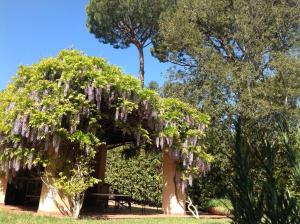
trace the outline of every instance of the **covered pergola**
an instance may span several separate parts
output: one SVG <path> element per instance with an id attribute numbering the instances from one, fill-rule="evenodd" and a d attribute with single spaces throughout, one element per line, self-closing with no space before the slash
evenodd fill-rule
<path id="1" fill-rule="evenodd" d="M 42 59 L 39 63 L 29 66 L 20 66 L 16 76 L 6 89 L 0 93 L 0 166 L 1 170 L 0 187 L 0 203 L 4 203 L 8 184 L 22 170 L 38 169 L 43 180 L 39 203 L 38 211 L 46 213 L 62 213 L 68 215 L 79 213 L 80 209 L 75 202 L 81 201 L 81 206 L 85 191 L 97 183 L 97 179 L 104 180 L 107 146 L 130 144 L 134 147 L 149 150 L 159 148 L 163 154 L 163 197 L 162 206 L 165 214 L 185 214 L 185 191 L 187 184 L 192 184 L 193 176 L 198 175 L 208 169 L 211 156 L 206 154 L 201 139 L 204 134 L 204 129 L 208 122 L 208 117 L 190 105 L 175 99 L 159 97 L 155 91 L 141 88 L 138 80 L 131 76 L 123 74 L 119 68 L 108 64 L 103 59 L 87 56 L 80 52 L 73 50 L 64 50 L 55 58 Z"/>

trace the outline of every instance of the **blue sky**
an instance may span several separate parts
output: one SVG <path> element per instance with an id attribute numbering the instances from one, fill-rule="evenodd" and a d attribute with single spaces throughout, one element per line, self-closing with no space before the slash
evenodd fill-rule
<path id="1" fill-rule="evenodd" d="M 93 35 L 89 33 L 86 27 L 86 15 L 85 10 L 88 0 L 0 0 L 0 89 L 4 88 L 15 73 L 19 65 L 23 64 L 28 65 L 39 61 L 40 58 L 54 56 L 62 49 L 72 47 L 83 51 L 87 54 L 106 58 L 111 63 L 120 66 L 126 73 L 130 74 L 137 75 L 138 71 L 138 53 L 136 48 L 132 47 L 128 49 L 115 49 L 108 45 L 101 44 Z M 161 63 L 155 58 L 152 57 L 149 48 L 145 50 L 145 80 L 147 84 L 151 79 L 163 84 L 164 76 L 169 65 Z"/>

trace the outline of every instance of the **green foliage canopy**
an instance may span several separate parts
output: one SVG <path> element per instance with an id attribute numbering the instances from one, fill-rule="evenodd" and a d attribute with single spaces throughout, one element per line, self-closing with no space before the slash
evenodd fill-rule
<path id="1" fill-rule="evenodd" d="M 161 13 L 170 6 L 173 1 L 169 0 L 91 0 L 87 7 L 87 25 L 90 32 L 94 34 L 99 41 L 106 44 L 110 44 L 116 48 L 127 48 L 132 44 L 136 46 L 139 51 L 140 69 L 139 75 L 142 82 L 142 87 L 144 84 L 144 60 L 143 49 L 151 44 L 152 40 L 156 37 L 159 28 L 158 21 Z"/>
<path id="2" fill-rule="evenodd" d="M 91 0 L 87 7 L 87 25 L 91 33 L 95 34 L 95 37 L 101 42 L 112 45 L 116 48 L 126 48 L 130 46 L 130 44 L 138 44 L 142 46 L 147 45 L 150 40 L 157 34 L 159 17 L 162 11 L 166 9 L 170 1 L 160 0 L 145 0 L 141 1 L 133 0 Z"/>

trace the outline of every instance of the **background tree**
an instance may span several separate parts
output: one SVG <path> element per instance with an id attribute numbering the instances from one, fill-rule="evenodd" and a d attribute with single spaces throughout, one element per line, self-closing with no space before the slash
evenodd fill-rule
<path id="1" fill-rule="evenodd" d="M 228 173 L 230 182 L 222 182 L 227 189 L 234 207 L 234 223 L 261 223 L 264 215 L 264 223 L 297 223 L 292 217 L 297 217 L 293 200 L 287 196 L 290 188 L 289 181 L 292 177 L 292 164 L 290 158 L 290 151 L 284 143 L 282 136 L 286 134 L 291 137 L 299 122 L 299 109 L 296 102 L 300 94 L 299 78 L 300 64 L 298 60 L 291 56 L 290 51 L 299 39 L 299 1 L 239 0 L 235 1 L 227 0 L 179 0 L 175 10 L 170 10 L 163 14 L 160 23 L 160 34 L 153 53 L 163 61 L 168 61 L 184 66 L 180 71 L 171 73 L 170 79 L 165 85 L 164 95 L 177 96 L 193 103 L 210 114 L 212 121 L 207 134 L 207 146 L 217 157 L 214 167 L 220 172 L 215 172 L 221 176 Z M 283 208 L 282 204 L 289 204 Z"/>
<path id="2" fill-rule="evenodd" d="M 152 90 L 156 90 L 155 91 L 159 92 L 160 88 L 159 84 L 155 81 L 151 81 L 148 83 L 148 87 L 146 87 Z"/>
<path id="3" fill-rule="evenodd" d="M 89 32 L 93 33 L 100 42 L 111 45 L 116 48 L 126 48 L 133 44 L 138 49 L 139 55 L 139 77 L 142 87 L 144 84 L 144 56 L 143 49 L 151 44 L 154 37 L 155 39 L 158 29 L 158 21 L 161 13 L 171 4 L 172 0 L 95 0 L 91 0 L 87 7 L 87 24 Z"/>

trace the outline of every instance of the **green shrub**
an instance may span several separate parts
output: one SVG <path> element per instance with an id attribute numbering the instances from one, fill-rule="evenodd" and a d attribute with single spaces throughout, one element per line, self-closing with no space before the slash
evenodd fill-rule
<path id="1" fill-rule="evenodd" d="M 146 152 L 143 150 L 134 153 L 132 149 L 125 148 L 120 147 L 113 150 L 108 150 L 107 160 L 106 177 L 105 182 L 111 185 L 113 189 L 117 189 L 119 193 L 127 194 L 131 195 L 133 199 L 137 202 L 144 203 L 157 206 L 161 204 L 162 190 L 162 157 L 161 153 L 150 152 Z M 133 153 L 133 155 L 129 154 Z"/>
<path id="2" fill-rule="evenodd" d="M 232 209 L 232 205 L 230 201 L 231 200 L 225 199 L 210 199 L 212 200 L 208 200 L 207 203 L 206 202 L 204 206 L 208 208 L 209 207 L 223 207 L 228 209 Z"/>
<path id="3" fill-rule="evenodd" d="M 203 209 L 209 212 L 211 212 L 215 214 L 219 214 L 228 215 L 230 214 L 233 208 L 231 203 L 230 200 L 226 199 L 209 199 L 211 200 L 207 200 L 207 202 L 203 204 Z"/>

